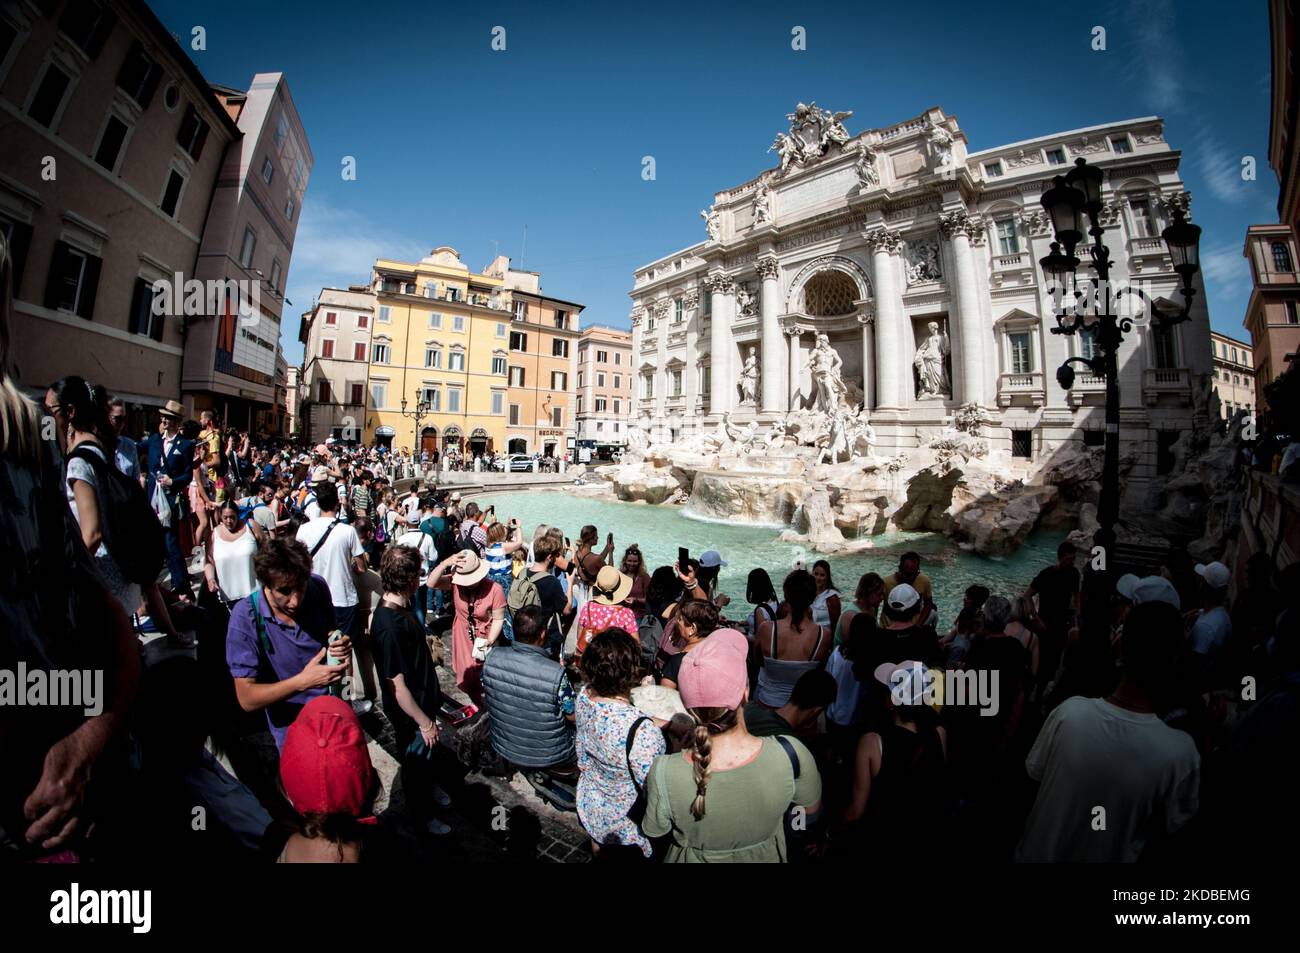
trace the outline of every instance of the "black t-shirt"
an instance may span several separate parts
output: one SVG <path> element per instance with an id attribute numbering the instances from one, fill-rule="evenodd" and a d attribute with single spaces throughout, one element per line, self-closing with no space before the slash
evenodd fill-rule
<path id="1" fill-rule="evenodd" d="M 999 722 L 1007 717 L 1018 694 L 1026 681 L 1031 659 L 1030 653 L 1016 638 L 1008 636 L 982 637 L 974 638 L 966 660 L 967 671 L 998 671 L 999 708 L 997 716 L 985 719 L 992 722 Z"/>
<path id="2" fill-rule="evenodd" d="M 548 631 L 552 640 L 559 638 L 562 634 L 557 627 L 558 623 L 554 622 L 555 616 L 563 616 L 564 610 L 567 600 L 563 586 L 559 579 L 552 575 L 548 574 L 539 576 L 534 580 L 539 595 L 540 605 L 548 620 Z M 529 577 L 537 575 L 530 570 Z"/>
<path id="3" fill-rule="evenodd" d="M 1055 626 L 1063 625 L 1069 617 L 1073 609 L 1073 596 L 1080 588 L 1080 575 L 1078 569 L 1073 566 L 1063 568 L 1054 565 L 1043 570 L 1033 579 L 1032 587 L 1039 597 L 1039 615 L 1047 624 Z"/>
<path id="4" fill-rule="evenodd" d="M 399 738 L 412 738 L 418 731 L 418 725 L 399 707 L 388 681 L 400 673 L 412 696 L 423 712 L 431 718 L 436 718 L 441 705 L 441 694 L 436 672 L 423 630 L 411 612 L 382 605 L 375 610 L 371 625 L 371 633 L 375 646 L 375 663 L 383 680 L 382 691 L 384 711 Z"/>
<path id="5" fill-rule="evenodd" d="M 660 680 L 666 679 L 671 680 L 675 684 L 679 684 L 680 670 L 684 659 L 687 653 L 683 651 L 679 651 L 668 656 L 665 652 L 661 668 Z"/>
<path id="6" fill-rule="evenodd" d="M 917 661 L 929 666 L 938 664 L 940 652 L 938 637 L 933 627 L 913 625 L 899 629 L 878 629 L 867 646 L 867 664 L 861 667 L 868 673 L 873 672 L 876 667 L 885 662 L 897 664 L 906 661 Z"/>

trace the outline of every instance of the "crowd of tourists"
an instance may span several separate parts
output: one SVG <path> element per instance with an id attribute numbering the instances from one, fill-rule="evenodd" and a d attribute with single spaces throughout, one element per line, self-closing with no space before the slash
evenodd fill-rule
<path id="1" fill-rule="evenodd" d="M 710 549 L 655 567 L 613 527 L 530 526 L 432 481 L 394 481 L 391 457 L 368 447 L 264 445 L 202 411 L 196 420 L 169 401 L 154 433 L 127 435 L 125 405 L 82 376 L 52 381 L 42 407 L 20 392 L 10 362 L 8 294 L 0 334 L 0 417 L 3 421 L 0 543 L 15 568 L 0 579 L 5 669 L 103 672 L 103 695 L 94 706 L 0 705 L 0 835 L 8 858 L 76 861 L 168 842 L 189 817 L 170 817 L 166 805 L 192 805 L 196 784 L 234 844 L 282 862 L 379 860 L 401 854 L 371 817 L 379 786 L 368 743 L 386 723 L 406 820 L 438 845 L 457 832 L 445 752 L 486 748 L 498 764 L 566 787 L 595 859 L 608 862 L 829 861 L 911 857 L 948 833 L 995 861 L 1115 861 L 1248 853 L 1295 839 L 1294 813 L 1286 808 L 1300 690 L 1300 584 L 1294 564 L 1278 575 L 1268 555 L 1252 556 L 1232 600 L 1230 568 L 1174 555 L 1156 574 L 1093 577 L 1070 543 L 1019 592 L 968 587 L 961 605 L 939 605 L 921 558 L 911 551 L 840 588 L 829 564 L 749 567 L 744 605 L 718 591 L 721 570 L 744 557 Z M 275 778 L 223 774 L 213 757 L 252 733 L 274 742 Z M 152 664 L 145 644 L 180 650 Z"/>

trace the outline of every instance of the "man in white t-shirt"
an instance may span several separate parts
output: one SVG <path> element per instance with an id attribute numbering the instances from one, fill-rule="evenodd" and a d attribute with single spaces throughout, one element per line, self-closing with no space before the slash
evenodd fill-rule
<path id="1" fill-rule="evenodd" d="M 422 559 L 422 575 L 426 577 L 431 570 L 436 554 L 436 550 L 431 536 L 416 528 L 402 533 L 395 541 L 395 545 L 409 547 L 419 551 Z"/>
<path id="2" fill-rule="evenodd" d="M 1200 760 L 1194 741 L 1187 733 L 1168 727 L 1153 710 L 1169 679 L 1182 636 L 1182 620 L 1178 610 L 1163 601 L 1135 605 L 1126 618 L 1121 646 L 1122 678 L 1109 698 L 1070 697 L 1049 715 L 1025 763 L 1029 776 L 1041 784 L 1015 856 L 1020 862 L 1134 862 L 1150 840 L 1175 832 L 1190 820 L 1199 806 Z"/>
<path id="3" fill-rule="evenodd" d="M 1228 586 L 1231 579 L 1231 572 L 1222 562 L 1212 562 L 1208 564 L 1197 564 L 1194 569 L 1200 578 L 1202 608 L 1193 621 L 1189 633 L 1189 646 L 1192 652 L 1201 657 L 1203 667 L 1208 667 L 1228 642 L 1232 631 L 1231 617 L 1225 606 Z"/>
<path id="4" fill-rule="evenodd" d="M 364 548 L 354 528 L 336 519 L 339 503 L 337 489 L 334 484 L 326 482 L 317 487 L 317 501 L 321 515 L 298 528 L 296 539 L 313 552 L 313 572 L 325 579 L 329 587 L 338 628 L 351 637 L 358 596 L 353 574 L 365 572 L 367 567 L 364 556 Z"/>

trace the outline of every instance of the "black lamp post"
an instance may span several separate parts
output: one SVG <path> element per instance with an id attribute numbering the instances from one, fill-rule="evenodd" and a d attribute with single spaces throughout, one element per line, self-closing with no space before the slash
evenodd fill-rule
<path id="1" fill-rule="evenodd" d="M 429 403 L 417 388 L 415 405 L 412 411 L 407 411 L 408 401 L 403 397 L 400 402 L 400 412 L 402 416 L 414 418 L 414 437 L 412 447 L 412 460 L 419 460 L 419 451 L 421 430 L 420 423 L 422 418 L 429 415 Z"/>
<path id="2" fill-rule="evenodd" d="M 1090 358 L 1076 357 L 1065 361 L 1056 376 L 1063 389 L 1071 389 L 1075 374 L 1072 364 L 1082 364 L 1105 381 L 1105 454 L 1095 543 L 1103 547 L 1109 567 L 1119 514 L 1119 400 L 1117 354 L 1125 334 L 1132 329 L 1132 317 L 1115 314 L 1120 294 L 1127 293 L 1147 297 L 1134 289 L 1114 294 L 1109 282 L 1110 252 L 1101 241 L 1104 229 L 1101 224 L 1103 171 L 1080 157 L 1068 175 L 1055 177 L 1052 186 L 1043 193 L 1041 202 L 1050 219 L 1056 239 L 1049 254 L 1040 260 L 1053 299 L 1057 324 L 1052 333 L 1073 334 L 1086 326 L 1094 329 L 1096 355 Z M 1177 313 L 1162 311 L 1148 300 L 1152 320 L 1168 326 L 1188 320 L 1194 291 L 1193 278 L 1198 269 L 1199 227 L 1186 221 L 1181 210 L 1174 210 L 1174 222 L 1161 233 L 1181 281 L 1182 305 Z M 1097 276 L 1083 280 L 1081 291 L 1077 271 L 1080 260 L 1073 254 L 1082 239 L 1085 215 L 1092 244 L 1087 253 Z M 1072 302 L 1067 304 L 1065 290 L 1068 284 Z"/>

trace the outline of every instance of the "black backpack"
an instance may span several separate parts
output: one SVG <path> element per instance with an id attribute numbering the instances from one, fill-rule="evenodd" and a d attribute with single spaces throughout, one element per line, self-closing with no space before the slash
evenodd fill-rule
<path id="1" fill-rule="evenodd" d="M 462 540 L 457 531 L 448 526 L 432 537 L 439 561 L 443 561 L 458 553 L 463 549 Z"/>
<path id="2" fill-rule="evenodd" d="M 98 491 L 104 539 L 108 550 L 128 581 L 142 585 L 157 582 L 166 554 L 162 527 L 143 489 L 136 480 L 123 473 L 84 444 L 72 450 L 68 457 L 85 460 L 95 473 L 99 487 Z"/>

